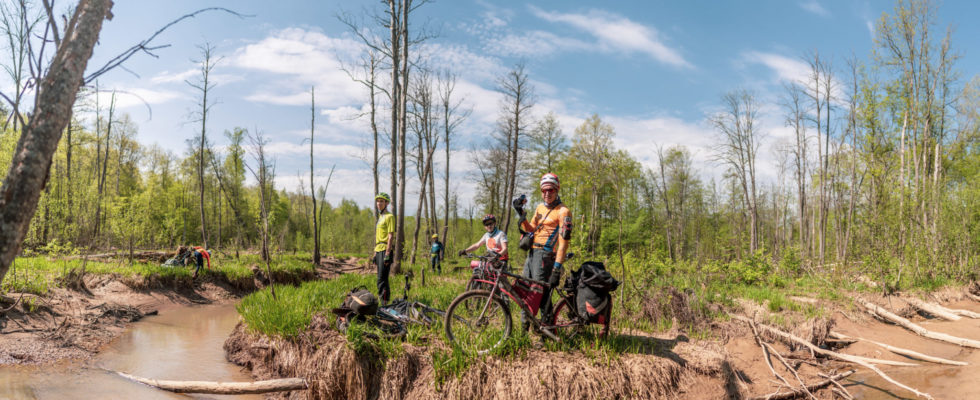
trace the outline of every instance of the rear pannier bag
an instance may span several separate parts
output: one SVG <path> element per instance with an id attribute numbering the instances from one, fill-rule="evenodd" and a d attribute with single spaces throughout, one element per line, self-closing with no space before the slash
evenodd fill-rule
<path id="1" fill-rule="evenodd" d="M 606 323 L 607 308 L 611 307 L 611 297 L 609 293 L 616 290 L 620 284 L 605 268 L 601 262 L 589 261 L 583 263 L 578 271 L 573 272 L 565 285 L 575 287 L 576 297 L 576 306 L 579 314 L 594 323 Z"/>
<path id="2" fill-rule="evenodd" d="M 604 317 L 608 309 L 611 305 L 611 296 L 607 293 L 600 293 L 587 286 L 580 286 L 576 294 L 576 304 L 579 315 L 586 318 L 589 322 L 596 323 L 604 323 Z"/>
<path id="3" fill-rule="evenodd" d="M 602 262 L 588 261 L 581 264 L 578 286 L 587 286 L 599 292 L 608 294 L 608 293 L 616 290 L 620 284 L 605 268 Z"/>

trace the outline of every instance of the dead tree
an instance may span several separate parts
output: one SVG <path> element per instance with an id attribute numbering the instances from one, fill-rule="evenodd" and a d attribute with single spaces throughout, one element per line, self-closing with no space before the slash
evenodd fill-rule
<path id="1" fill-rule="evenodd" d="M 213 59 L 214 48 L 210 43 L 206 43 L 198 47 L 201 52 L 202 59 L 196 63 L 200 64 L 200 76 L 197 82 L 184 81 L 190 86 L 200 92 L 201 98 L 197 105 L 199 109 L 193 116 L 197 118 L 195 122 L 201 122 L 201 130 L 198 151 L 198 180 L 202 243 L 203 247 L 208 249 L 208 241 L 206 225 L 206 217 L 204 203 L 204 196 L 205 192 L 204 179 L 206 148 L 206 134 L 208 113 L 213 105 L 213 100 L 209 101 L 208 96 L 215 84 L 209 77 L 216 63 L 220 62 L 221 58 Z"/>
<path id="2" fill-rule="evenodd" d="M 518 158 L 521 146 L 521 137 L 530 124 L 530 110 L 535 102 L 533 90 L 523 63 L 519 63 L 497 81 L 497 90 L 503 94 L 500 123 L 501 130 L 505 133 L 508 153 L 507 170 L 503 196 L 504 228 L 505 233 L 509 228 L 511 213 L 511 209 L 508 205 L 515 192 L 518 164 Z"/>
<path id="3" fill-rule="evenodd" d="M 83 75 L 104 21 L 112 16 L 111 11 L 112 2 L 108 0 L 81 0 L 65 28 L 64 41 L 58 40 L 56 53 L 45 75 L 40 80 L 34 111 L 19 140 L 8 172 L 0 189 L 0 282 L 6 274 L 19 250 L 37 206 L 40 192 L 46 183 L 50 166 L 59 141 L 66 126 L 79 88 L 83 82 Z"/>
<path id="4" fill-rule="evenodd" d="M 472 113 L 472 108 L 462 108 L 464 99 L 454 99 L 453 95 L 457 80 L 456 74 L 447 71 L 438 80 L 440 108 L 442 116 L 442 121 L 445 155 L 444 198 L 444 222 L 441 233 L 444 243 L 448 243 L 448 234 L 450 206 L 450 172 L 451 140 L 457 128 Z"/>
<path id="5" fill-rule="evenodd" d="M 274 288 L 273 276 L 271 272 L 271 259 L 268 246 L 269 238 L 269 210 L 271 206 L 269 203 L 271 199 L 272 181 L 275 175 L 275 169 L 274 165 L 270 163 L 265 154 L 265 147 L 267 141 L 260 132 L 256 131 L 253 135 L 248 135 L 253 146 L 254 156 L 257 166 L 253 168 L 247 164 L 246 165 L 258 183 L 260 204 L 261 234 L 262 245 L 261 252 L 261 256 L 267 267 L 267 273 L 270 280 L 269 286 L 274 300 L 276 297 Z"/>
<path id="6" fill-rule="evenodd" d="M 808 144 L 809 140 L 805 124 L 806 112 L 803 103 L 803 88 L 796 84 L 785 85 L 786 93 L 782 103 L 785 109 L 785 125 L 793 129 L 794 134 L 792 147 L 790 151 L 792 155 L 791 161 L 794 169 L 794 176 L 797 184 L 798 228 L 800 233 L 799 240 L 800 250 L 804 257 L 808 254 L 807 217 L 807 177 L 809 173 L 808 166 Z"/>
<path id="7" fill-rule="evenodd" d="M 312 263 L 314 270 L 320 263 L 320 250 L 319 231 L 317 209 L 317 203 L 314 179 L 314 147 L 315 125 L 315 117 L 316 113 L 315 104 L 315 87 L 311 87 L 311 121 L 310 144 L 310 184 L 312 203 L 313 236 L 314 242 L 314 247 Z"/>

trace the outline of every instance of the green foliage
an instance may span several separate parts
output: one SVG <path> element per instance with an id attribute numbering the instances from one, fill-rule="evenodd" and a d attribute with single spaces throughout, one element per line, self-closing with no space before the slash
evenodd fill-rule
<path id="1" fill-rule="evenodd" d="M 751 285 L 765 281 L 770 275 L 772 269 L 767 256 L 763 250 L 759 250 L 742 260 L 732 261 L 725 266 L 725 270 L 728 275 L 728 279 L 733 282 Z"/>

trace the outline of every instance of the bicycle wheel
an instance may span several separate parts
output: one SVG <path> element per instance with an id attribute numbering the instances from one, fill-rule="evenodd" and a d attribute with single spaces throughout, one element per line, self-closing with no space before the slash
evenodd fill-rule
<path id="1" fill-rule="evenodd" d="M 457 297 L 450 305 L 446 313 L 445 324 L 445 330 L 448 340 L 465 351 L 480 354 L 485 354 L 498 347 L 509 337 L 512 325 L 510 311 L 499 298 L 492 297 L 488 291 L 480 290 L 472 290 L 464 293 Z"/>
<path id="2" fill-rule="evenodd" d="M 584 328 L 581 317 L 579 317 L 576 306 L 573 302 L 570 302 L 571 298 L 562 298 L 554 308 L 551 324 L 551 329 L 554 334 L 560 338 L 565 339 L 571 338 L 582 332 Z"/>

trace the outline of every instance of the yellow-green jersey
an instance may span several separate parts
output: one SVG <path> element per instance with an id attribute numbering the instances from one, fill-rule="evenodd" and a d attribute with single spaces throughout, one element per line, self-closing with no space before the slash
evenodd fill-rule
<path id="1" fill-rule="evenodd" d="M 376 245 L 374 251 L 378 252 L 387 251 L 388 243 L 389 234 L 393 234 L 395 231 L 395 217 L 389 212 L 385 212 L 379 216 L 376 228 Z"/>

